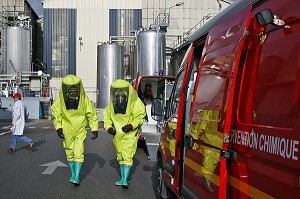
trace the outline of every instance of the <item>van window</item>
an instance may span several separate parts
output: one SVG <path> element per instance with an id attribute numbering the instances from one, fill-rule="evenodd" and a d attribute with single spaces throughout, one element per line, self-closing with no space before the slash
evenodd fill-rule
<path id="1" fill-rule="evenodd" d="M 289 25 L 289 31 L 285 30 L 284 27 L 274 30 L 253 38 L 249 46 L 243 71 L 239 97 L 239 101 L 238 118 L 241 123 L 246 123 L 255 126 L 267 126 L 277 128 L 285 128 L 289 129 L 293 128 L 298 116 L 299 106 L 300 78 L 300 71 L 299 67 L 300 59 L 300 34 L 299 27 L 300 23 L 299 20 Z"/>
<path id="2" fill-rule="evenodd" d="M 167 109 L 166 117 L 169 118 L 173 115 L 175 114 L 176 116 L 178 113 L 178 107 L 179 103 L 180 93 L 182 86 L 183 79 L 184 75 L 184 71 L 185 70 L 181 71 L 177 78 L 177 81 L 175 87 L 172 89 L 174 89 L 173 93 L 170 98 Z"/>
<path id="3" fill-rule="evenodd" d="M 196 93 L 198 94 L 195 100 L 195 112 L 206 110 L 213 110 L 220 111 L 222 106 L 224 95 L 226 91 L 225 87 L 226 85 L 226 80 L 228 72 L 230 57 L 229 55 L 224 54 L 220 60 L 220 58 L 216 59 L 213 53 L 206 55 L 205 59 L 206 59 L 203 65 L 202 69 L 200 73 L 201 74 Z M 221 54 L 222 53 L 226 53 L 231 51 L 230 46 L 227 48 L 219 50 Z"/>

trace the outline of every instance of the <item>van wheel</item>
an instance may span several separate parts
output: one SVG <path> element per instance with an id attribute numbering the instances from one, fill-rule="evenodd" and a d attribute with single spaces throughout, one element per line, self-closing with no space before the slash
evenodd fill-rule
<path id="1" fill-rule="evenodd" d="M 153 181 L 154 187 L 154 191 L 157 199 L 165 199 L 172 198 L 173 196 L 173 195 L 169 188 L 166 187 L 164 183 L 163 176 L 162 160 L 161 157 L 158 157 L 156 163 L 154 173 L 154 177 Z"/>

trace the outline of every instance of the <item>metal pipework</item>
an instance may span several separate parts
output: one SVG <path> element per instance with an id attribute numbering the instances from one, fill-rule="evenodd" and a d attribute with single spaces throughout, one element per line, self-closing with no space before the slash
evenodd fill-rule
<path id="1" fill-rule="evenodd" d="M 109 41 L 109 43 L 112 43 L 112 39 L 114 38 L 115 39 L 119 39 L 119 38 L 123 39 L 127 39 L 125 38 L 136 40 L 136 36 L 110 36 Z M 118 40 L 113 40 L 113 41 L 117 41 Z"/>

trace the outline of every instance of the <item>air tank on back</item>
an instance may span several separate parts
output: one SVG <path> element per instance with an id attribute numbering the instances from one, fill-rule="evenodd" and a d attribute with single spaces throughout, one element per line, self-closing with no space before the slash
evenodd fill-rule
<path id="1" fill-rule="evenodd" d="M 30 40 L 30 29 L 25 27 L 7 27 L 7 74 L 15 74 L 16 72 L 23 71 L 31 71 L 31 67 L 30 65 L 31 61 L 31 57 L 30 53 L 31 49 Z"/>
<path id="2" fill-rule="evenodd" d="M 109 104 L 110 96 L 110 86 L 112 82 L 118 79 L 123 79 L 124 74 L 123 70 L 124 66 L 124 47 L 120 45 L 113 43 L 99 43 L 97 47 L 97 89 L 99 92 L 97 96 L 97 107 L 101 109 L 103 109 Z"/>
<path id="3" fill-rule="evenodd" d="M 164 70 L 165 72 L 166 64 L 166 58 L 165 51 L 166 47 L 165 36 L 165 31 L 160 30 L 159 25 L 157 28 L 153 28 L 146 30 L 147 29 L 142 29 L 138 32 L 137 37 L 137 62 L 139 74 L 144 75 L 158 75 L 160 70 Z"/>

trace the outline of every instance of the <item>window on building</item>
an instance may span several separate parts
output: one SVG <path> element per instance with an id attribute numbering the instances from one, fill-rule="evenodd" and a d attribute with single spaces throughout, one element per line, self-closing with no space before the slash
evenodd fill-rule
<path id="1" fill-rule="evenodd" d="M 76 58 L 76 47 L 75 43 L 76 37 L 76 10 L 72 9 L 45 9 L 44 20 L 45 27 L 44 34 L 44 45 L 45 49 L 44 60 L 47 68 L 47 72 L 53 77 L 64 77 L 69 74 L 75 74 Z"/>
<path id="2" fill-rule="evenodd" d="M 137 28 L 142 25 L 142 10 L 140 9 L 110 9 L 109 12 L 109 36 L 128 36 L 130 35 L 130 31 L 139 29 Z"/>

